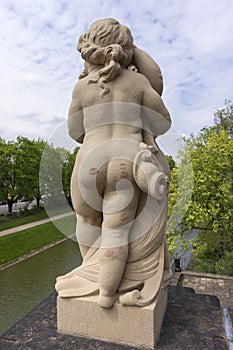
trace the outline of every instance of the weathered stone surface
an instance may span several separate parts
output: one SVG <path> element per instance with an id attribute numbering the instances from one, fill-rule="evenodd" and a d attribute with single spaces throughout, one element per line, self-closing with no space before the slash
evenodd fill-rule
<path id="1" fill-rule="evenodd" d="M 58 331 L 67 334 L 83 336 L 96 339 L 105 340 L 120 344 L 129 344 L 148 349 L 154 349 L 158 339 L 167 305 L 167 289 L 160 290 L 158 297 L 154 302 L 147 306 L 140 308 L 129 306 L 123 306 L 119 303 L 115 303 L 114 307 L 110 310 L 99 309 L 97 296 L 77 298 L 68 299 L 58 297 L 57 301 Z"/>
<path id="2" fill-rule="evenodd" d="M 163 325 L 160 340 L 158 344 L 158 349 L 167 349 L 165 350 L 180 349 L 190 350 L 197 349 L 220 349 L 215 346 L 215 340 L 224 344 L 224 334 L 225 334 L 222 309 L 219 307 L 219 303 L 217 298 L 213 296 L 202 295 L 196 294 L 192 289 L 180 287 L 170 288 L 169 299 L 169 305 Z"/>
<path id="3" fill-rule="evenodd" d="M 173 278 L 173 284 L 177 285 L 177 284 L 185 287 L 189 287 L 194 289 L 196 293 L 206 294 L 213 295 L 217 296 L 220 302 L 221 307 L 224 307 L 233 309 L 233 277 L 227 276 L 223 276 L 205 273 L 198 273 L 191 271 L 184 271 L 180 274 L 176 274 Z"/>
<path id="4" fill-rule="evenodd" d="M 189 288 L 171 286 L 169 289 L 168 304 L 166 315 L 163 323 L 157 350 L 224 350 L 228 348 L 225 338 L 225 334 L 222 309 L 217 304 L 217 300 L 215 297 L 206 299 L 199 295 Z M 134 350 L 138 349 L 137 347 L 120 345 L 68 335 L 57 333 L 56 308 L 56 294 L 54 293 L 34 309 L 2 336 L 0 340 L 0 346 L 1 350 L 27 350 L 31 349 L 38 350 L 106 350 Z M 126 328 L 125 332 L 129 331 Z"/>

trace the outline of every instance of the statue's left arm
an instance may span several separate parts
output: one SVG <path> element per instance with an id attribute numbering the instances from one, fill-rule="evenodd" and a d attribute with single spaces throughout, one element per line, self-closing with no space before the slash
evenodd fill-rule
<path id="1" fill-rule="evenodd" d="M 133 57 L 132 64 L 135 65 L 139 73 L 143 74 L 149 81 L 154 90 L 161 96 L 163 89 L 163 80 L 161 71 L 159 66 L 158 65 L 151 56 L 141 49 L 137 47 L 134 44 L 134 53 Z"/>
<path id="2" fill-rule="evenodd" d="M 171 120 L 169 112 L 164 104 L 162 99 L 158 93 L 153 89 L 147 78 L 142 76 L 143 91 L 142 106 L 144 107 L 142 110 L 142 114 L 143 128 L 146 132 L 150 132 L 154 137 L 156 137 L 163 134 L 170 128 L 171 124 Z"/>

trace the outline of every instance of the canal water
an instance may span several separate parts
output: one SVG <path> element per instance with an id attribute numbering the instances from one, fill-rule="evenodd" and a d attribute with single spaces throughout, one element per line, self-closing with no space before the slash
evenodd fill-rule
<path id="1" fill-rule="evenodd" d="M 67 273 L 72 269 L 80 265 L 82 260 L 79 251 L 77 243 L 69 239 L 29 258 L 0 271 L 0 335 L 21 318 L 34 307 L 48 296 L 54 289 L 55 281 L 57 276 Z"/>

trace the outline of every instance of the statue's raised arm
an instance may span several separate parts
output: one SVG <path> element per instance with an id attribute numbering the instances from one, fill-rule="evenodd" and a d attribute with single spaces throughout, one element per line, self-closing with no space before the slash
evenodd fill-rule
<path id="1" fill-rule="evenodd" d="M 151 56 L 141 49 L 134 45 L 134 52 L 133 57 L 132 64 L 135 65 L 139 73 L 143 74 L 150 81 L 151 85 L 156 92 L 161 96 L 163 91 L 163 80 L 161 71 L 159 65 L 155 62 Z"/>

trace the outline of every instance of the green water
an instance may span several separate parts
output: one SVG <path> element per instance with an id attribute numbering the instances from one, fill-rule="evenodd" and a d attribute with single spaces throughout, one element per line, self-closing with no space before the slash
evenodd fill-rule
<path id="1" fill-rule="evenodd" d="M 54 289 L 55 281 L 57 276 L 64 274 L 81 264 L 81 257 L 79 252 L 77 243 L 71 240 L 67 240 L 40 253 L 31 257 L 12 266 L 0 271 L 0 334 L 4 333 L 7 329 L 15 323 L 40 302 L 48 296 Z"/>

